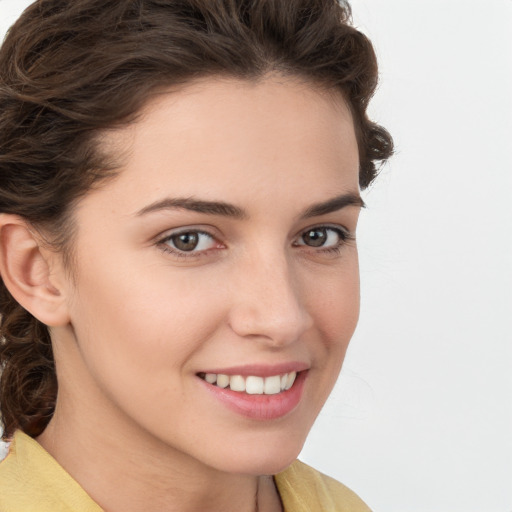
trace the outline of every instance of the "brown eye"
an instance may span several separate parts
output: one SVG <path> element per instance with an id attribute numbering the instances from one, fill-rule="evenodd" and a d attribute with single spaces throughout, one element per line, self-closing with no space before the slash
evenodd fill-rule
<path id="1" fill-rule="evenodd" d="M 216 247 L 216 241 L 213 236 L 205 232 L 199 231 L 183 231 L 169 236 L 160 243 L 167 245 L 170 251 L 173 251 L 179 253 L 197 253 Z"/>
<path id="2" fill-rule="evenodd" d="M 173 236 L 170 240 L 171 240 L 175 248 L 179 250 L 189 252 L 187 251 L 192 251 L 197 248 L 199 242 L 199 238 L 198 233 L 191 232 L 189 233 L 182 233 L 178 235 Z"/>
<path id="3" fill-rule="evenodd" d="M 328 237 L 326 228 L 317 228 L 310 230 L 303 234 L 302 237 L 304 244 L 313 247 L 320 247 L 324 245 Z"/>
<path id="4" fill-rule="evenodd" d="M 334 249 L 340 247 L 344 242 L 350 238 L 350 235 L 345 229 L 325 226 L 312 228 L 302 233 L 294 245 L 301 246 L 306 246 L 315 248 L 330 249 Z"/>

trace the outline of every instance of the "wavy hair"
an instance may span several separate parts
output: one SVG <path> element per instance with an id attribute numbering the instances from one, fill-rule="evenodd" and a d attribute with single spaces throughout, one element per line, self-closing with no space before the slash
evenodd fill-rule
<path id="1" fill-rule="evenodd" d="M 349 3 L 332 0 L 38 0 L 27 9 L 9 31 L 0 51 L 0 213 L 16 214 L 45 233 L 50 244 L 65 254 L 71 246 L 73 205 L 89 190 L 116 172 L 115 165 L 98 142 L 103 131 L 132 123 L 154 90 L 182 86 L 198 78 L 219 75 L 255 81 L 271 72 L 301 78 L 323 87 L 339 90 L 349 105 L 354 119 L 360 157 L 360 186 L 365 189 L 375 178 L 379 165 L 392 154 L 392 139 L 385 129 L 369 120 L 366 109 L 377 85 L 378 75 L 375 53 L 368 38 L 353 27 Z M 43 431 L 53 414 L 58 388 L 50 335 L 47 327 L 19 306 L 0 279 L 0 412 L 6 440 L 18 428 L 35 437 Z"/>

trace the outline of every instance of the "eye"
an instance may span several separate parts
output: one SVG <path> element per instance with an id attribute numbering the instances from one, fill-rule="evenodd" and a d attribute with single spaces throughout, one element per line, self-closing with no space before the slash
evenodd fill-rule
<path id="1" fill-rule="evenodd" d="M 215 247 L 219 244 L 211 235 L 205 232 L 194 230 L 187 230 L 167 236 L 160 242 L 166 250 L 179 253 L 192 253 L 201 252 Z"/>
<path id="2" fill-rule="evenodd" d="M 334 249 L 340 246 L 349 238 L 349 234 L 345 231 L 339 228 L 329 227 L 314 227 L 302 233 L 295 245 L 326 249 Z"/>

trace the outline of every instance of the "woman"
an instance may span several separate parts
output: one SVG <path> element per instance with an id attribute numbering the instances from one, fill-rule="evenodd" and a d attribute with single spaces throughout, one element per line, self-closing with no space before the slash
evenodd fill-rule
<path id="1" fill-rule="evenodd" d="M 349 6 L 330 0 L 114 0 L 38 0 L 11 29 L 0 54 L 0 209 L 1 337 L 1 410 L 5 439 L 12 440 L 9 454 L 0 465 L 0 510 L 124 510 L 236 511 L 369 510 L 351 491 L 295 460 L 309 431 L 334 384 L 358 318 L 359 290 L 355 229 L 362 201 L 358 192 L 375 178 L 376 163 L 390 156 L 393 142 L 385 130 L 368 120 L 365 109 L 378 81 L 375 57 L 369 40 L 349 25 Z"/>

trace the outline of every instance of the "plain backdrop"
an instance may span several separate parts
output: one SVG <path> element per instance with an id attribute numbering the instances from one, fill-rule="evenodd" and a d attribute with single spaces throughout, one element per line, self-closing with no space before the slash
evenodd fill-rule
<path id="1" fill-rule="evenodd" d="M 396 141 L 396 155 L 372 188 L 364 194 L 367 204 L 358 233 L 361 259 L 362 309 L 360 324 L 351 345 L 338 385 L 316 424 L 300 458 L 354 488 L 376 512 L 512 512 L 512 20 L 512 0 L 429 0 L 352 0 L 355 24 L 371 38 L 378 54 L 382 79 L 371 109 L 372 116 L 390 130 Z M 0 33 L 4 32 L 30 2 L 25 0 L 0 0 Z"/>

